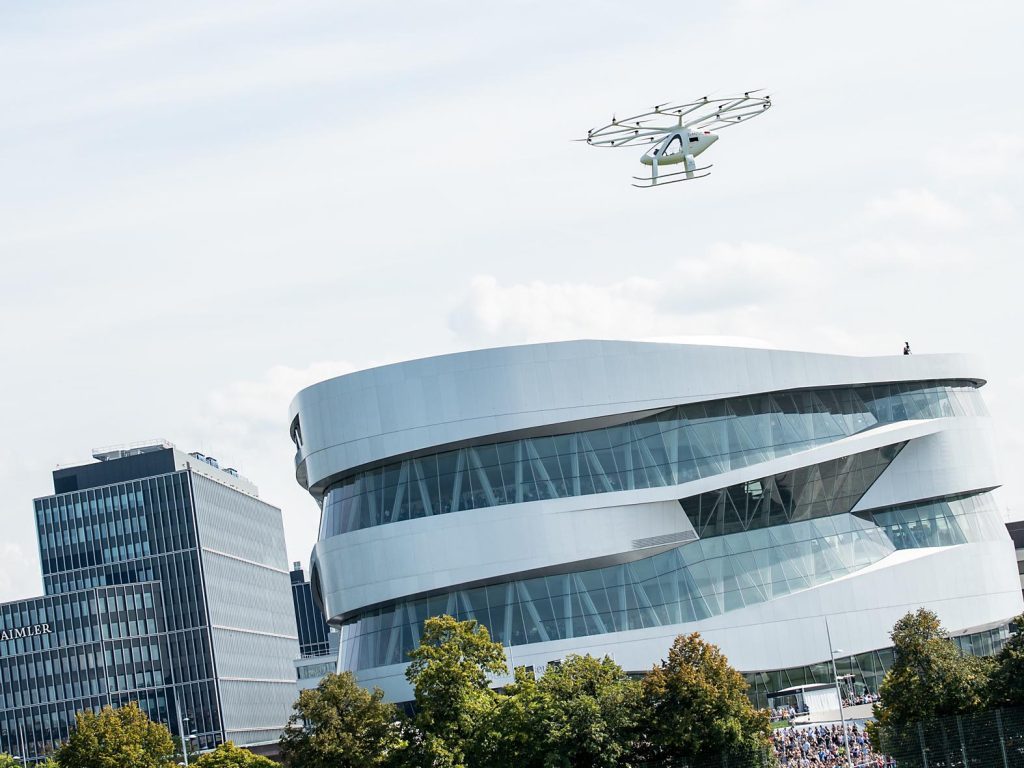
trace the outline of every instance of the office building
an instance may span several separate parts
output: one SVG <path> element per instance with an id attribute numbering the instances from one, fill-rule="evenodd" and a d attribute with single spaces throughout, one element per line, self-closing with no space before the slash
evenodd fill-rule
<path id="1" fill-rule="evenodd" d="M 79 711 L 135 701 L 153 718 L 167 722 L 171 714 L 169 658 L 160 585 L 154 581 L 76 591 L 0 604 L 0 752 L 33 758 L 52 752 L 67 735 L 67 728 Z"/>
<path id="2" fill-rule="evenodd" d="M 300 655 L 294 662 L 298 691 L 317 687 L 324 676 L 336 671 L 339 648 L 340 633 L 332 631 L 325 620 L 322 612 L 313 599 L 311 585 L 306 579 L 301 563 L 295 562 L 291 572 L 292 592 L 298 631 Z"/>
<path id="3" fill-rule="evenodd" d="M 445 613 L 482 622 L 518 664 L 540 668 L 571 653 L 609 654 L 628 671 L 644 671 L 664 657 L 675 635 L 697 631 L 723 648 L 734 666 L 747 674 L 759 704 L 770 691 L 830 677 L 828 629 L 841 673 L 851 672 L 861 686 L 875 689 L 890 659 L 888 634 L 898 617 L 921 606 L 932 608 L 966 648 L 978 652 L 999 647 L 1008 621 L 1024 607 L 1013 546 L 991 492 L 998 486 L 980 362 L 965 355 L 860 357 L 740 348 L 611 341 L 575 341 L 475 351 L 384 366 L 331 379 L 299 391 L 290 410 L 298 480 L 322 506 L 320 533 L 310 566 L 313 597 L 342 632 L 340 666 L 399 702 L 412 698 L 403 670 L 428 616 Z"/>
<path id="4" fill-rule="evenodd" d="M 326 675 L 337 672 L 341 633 L 335 630 L 329 633 L 326 650 L 321 654 L 302 656 L 294 661 L 295 674 L 298 691 L 309 689 L 317 687 Z"/>
<path id="5" fill-rule="evenodd" d="M 208 456 L 184 453 L 163 440 L 95 452 L 93 462 L 53 472 L 54 494 L 34 500 L 45 596 L 0 606 L 4 634 L 14 633 L 0 648 L 5 693 L 0 712 L 0 749 L 38 759 L 66 737 L 78 709 L 135 700 L 176 733 L 179 715 L 195 748 L 206 749 L 228 739 L 245 746 L 275 743 L 288 717 L 294 697 L 293 660 L 298 650 L 280 510 L 260 500 L 253 484 Z"/>
<path id="6" fill-rule="evenodd" d="M 300 658 L 326 655 L 329 651 L 329 628 L 320 609 L 314 602 L 310 583 L 306 579 L 301 563 L 295 562 L 290 573 L 293 603 L 298 636 Z"/>

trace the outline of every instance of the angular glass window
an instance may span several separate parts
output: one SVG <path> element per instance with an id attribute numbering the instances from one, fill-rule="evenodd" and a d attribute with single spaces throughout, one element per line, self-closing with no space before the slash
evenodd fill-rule
<path id="1" fill-rule="evenodd" d="M 976 386 L 969 381 L 930 381 L 776 393 L 710 401 L 675 407 L 618 425 L 557 435 L 491 442 L 393 463 L 344 478 L 328 488 L 324 500 L 321 539 L 372 526 L 467 509 L 679 484 L 799 452 L 881 425 L 901 420 L 987 414 Z M 787 514 L 818 515 L 821 503 L 840 508 L 838 487 L 853 489 L 862 486 L 872 467 L 820 467 L 822 488 L 812 487 L 794 513 L 791 484 L 779 483 L 766 515 L 777 516 L 780 503 Z M 764 510 L 754 510 L 733 498 L 733 507 L 740 517 L 763 516 Z M 63 550 L 46 558 L 63 562 Z"/>

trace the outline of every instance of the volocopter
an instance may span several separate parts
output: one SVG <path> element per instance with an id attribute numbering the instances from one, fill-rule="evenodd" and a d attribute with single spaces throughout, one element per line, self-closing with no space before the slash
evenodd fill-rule
<path id="1" fill-rule="evenodd" d="M 739 96 L 720 98 L 703 97 L 694 101 L 683 103 L 668 102 L 657 105 L 650 110 L 621 120 L 613 117 L 611 124 L 589 130 L 584 141 L 593 146 L 614 147 L 652 145 L 641 157 L 640 162 L 650 168 L 650 176 L 633 176 L 639 183 L 632 186 L 647 188 L 705 177 L 710 174 L 711 165 L 698 166 L 695 159 L 719 139 L 718 131 L 750 119 L 771 107 L 771 96 L 755 96 L 761 89 L 746 92 Z M 667 173 L 658 173 L 662 167 L 682 164 L 683 170 Z"/>

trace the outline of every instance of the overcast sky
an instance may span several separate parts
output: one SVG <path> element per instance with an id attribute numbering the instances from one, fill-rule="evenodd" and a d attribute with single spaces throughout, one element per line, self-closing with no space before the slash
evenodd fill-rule
<path id="1" fill-rule="evenodd" d="M 0 601 L 41 592 L 31 499 L 52 492 L 51 469 L 88 459 L 93 447 L 160 436 L 236 466 L 284 511 L 290 558 L 306 561 L 315 537 L 318 508 L 294 481 L 286 406 L 299 387 L 353 368 L 481 346 L 575 337 L 730 337 L 778 347 L 863 355 L 898 354 L 905 339 L 918 352 L 975 351 L 987 359 L 987 394 L 1004 460 L 1003 505 L 1024 516 L 1024 357 L 1021 353 L 1024 197 L 1023 4 L 1016 2 L 588 2 L 174 2 L 21 2 L 0 1 L 0 320 L 5 438 L 0 449 Z M 630 188 L 638 153 L 569 142 L 587 129 L 661 101 L 768 87 L 776 106 L 748 124 L 729 129 L 703 158 L 716 164 L 709 179 L 648 191 Z"/>

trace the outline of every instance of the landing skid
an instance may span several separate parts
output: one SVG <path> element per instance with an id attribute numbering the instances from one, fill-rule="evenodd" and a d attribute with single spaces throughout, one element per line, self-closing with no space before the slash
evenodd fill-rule
<path id="1" fill-rule="evenodd" d="M 702 178 L 710 175 L 710 172 L 706 173 L 699 173 L 702 171 L 708 171 L 713 166 L 709 164 L 708 166 L 701 167 L 665 174 L 660 174 L 656 177 L 632 177 L 634 180 L 648 183 L 644 184 L 633 184 L 632 186 L 639 188 L 649 188 L 661 185 Z M 676 178 L 669 181 L 661 181 L 667 178 L 683 176 L 686 178 Z"/>
<path id="2" fill-rule="evenodd" d="M 647 189 L 670 184 L 683 182 L 696 179 L 704 178 L 711 175 L 710 172 L 706 173 L 694 175 L 688 178 L 682 178 L 665 181 L 653 181 L 652 183 L 644 184 L 632 184 L 635 188 Z M 644 179 L 647 181 L 652 181 L 649 179 Z"/>

